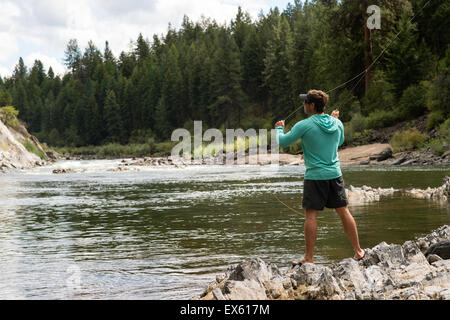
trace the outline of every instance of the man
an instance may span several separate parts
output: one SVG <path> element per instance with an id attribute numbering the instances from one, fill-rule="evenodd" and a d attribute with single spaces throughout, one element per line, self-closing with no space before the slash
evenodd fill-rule
<path id="1" fill-rule="evenodd" d="M 316 90 L 310 90 L 307 95 L 299 95 L 304 102 L 304 110 L 310 117 L 295 124 L 290 132 L 284 133 L 284 120 L 280 121 L 275 124 L 278 142 L 281 147 L 286 147 L 301 139 L 301 143 L 304 154 L 304 158 L 306 169 L 304 184 L 304 189 L 302 205 L 306 212 L 306 218 L 304 226 L 306 251 L 304 257 L 300 262 L 294 261 L 293 266 L 305 263 L 314 263 L 314 248 L 317 236 L 317 213 L 326 207 L 335 209 L 341 220 L 346 234 L 355 251 L 355 258 L 359 260 L 363 258 L 365 253 L 360 247 L 356 223 L 349 210 L 338 155 L 338 147 L 344 143 L 344 128 L 342 122 L 338 119 L 340 111 L 334 110 L 331 115 L 324 114 L 325 106 L 328 101 L 328 95 L 322 91 Z"/>

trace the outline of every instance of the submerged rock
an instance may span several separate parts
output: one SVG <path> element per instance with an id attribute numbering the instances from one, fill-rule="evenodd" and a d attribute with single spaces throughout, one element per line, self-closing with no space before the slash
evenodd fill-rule
<path id="1" fill-rule="evenodd" d="M 72 169 L 68 168 L 69 169 L 55 169 L 52 171 L 54 175 L 55 174 L 72 174 L 76 172 Z"/>
<path id="2" fill-rule="evenodd" d="M 391 299 L 413 300 L 418 299 L 441 299 L 450 300 L 450 259 L 441 257 L 430 263 L 424 254 L 424 248 L 430 252 L 436 252 L 442 248 L 446 252 L 450 238 L 450 225 L 444 225 L 424 237 L 405 242 L 404 245 L 381 243 L 372 248 L 366 249 L 365 257 L 359 261 L 349 258 L 331 266 L 308 264 L 292 267 L 284 272 L 280 271 L 277 266 L 257 258 L 246 261 L 229 268 L 225 274 L 217 277 L 215 282 L 211 284 L 199 298 L 203 300 L 223 299 L 227 300 L 268 299 L 315 299 L 332 300 Z"/>
<path id="3" fill-rule="evenodd" d="M 365 185 L 361 187 L 355 187 L 351 185 L 346 191 L 347 197 L 350 204 L 361 202 L 366 202 L 379 201 L 382 196 L 392 196 L 397 190 L 393 188 L 373 188 Z"/>
<path id="4" fill-rule="evenodd" d="M 446 176 L 444 179 L 443 185 L 439 187 L 435 188 L 431 188 L 429 187 L 426 189 L 417 189 L 407 190 L 406 193 L 410 196 L 414 198 L 421 199 L 428 199 L 446 201 L 450 199 L 450 177 Z"/>
<path id="5" fill-rule="evenodd" d="M 450 177 L 446 176 L 442 186 L 435 188 L 419 189 L 403 190 L 391 188 L 374 188 L 367 186 L 358 187 L 350 186 L 346 191 L 349 202 L 351 204 L 362 202 L 366 202 L 379 201 L 382 197 L 394 195 L 395 192 L 401 191 L 404 195 L 412 197 L 418 199 L 426 199 L 440 201 L 446 201 L 450 199 Z"/>

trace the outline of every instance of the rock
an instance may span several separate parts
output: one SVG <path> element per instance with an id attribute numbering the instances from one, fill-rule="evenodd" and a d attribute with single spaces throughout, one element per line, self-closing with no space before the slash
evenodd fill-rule
<path id="1" fill-rule="evenodd" d="M 54 169 L 53 172 L 55 174 L 71 174 L 75 173 L 75 171 L 69 168 L 70 169 Z"/>
<path id="2" fill-rule="evenodd" d="M 447 157 L 450 156 L 450 150 L 445 151 L 447 152 L 443 152 L 445 153 L 440 157 L 445 158 Z"/>
<path id="3" fill-rule="evenodd" d="M 391 164 L 393 165 L 399 165 L 405 162 L 407 158 L 406 157 L 402 157 L 398 159 Z"/>
<path id="4" fill-rule="evenodd" d="M 314 264 L 305 264 L 281 272 L 276 265 L 265 262 L 258 258 L 243 262 L 228 269 L 226 273 L 217 277 L 215 282 L 207 288 L 200 298 L 204 300 L 215 299 L 219 300 L 276 299 L 321 299 L 325 300 L 390 299 L 415 300 L 420 299 L 450 299 L 450 259 L 434 261 L 430 264 L 421 250 L 426 247 L 430 252 L 434 252 L 440 248 L 447 248 L 447 243 L 450 238 L 450 225 L 444 225 L 424 237 L 413 240 L 407 241 L 402 245 L 381 243 L 372 248 L 367 248 L 365 257 L 360 261 L 348 258 L 330 266 L 326 266 Z M 433 257 L 433 253 L 429 253 L 428 258 Z"/>
<path id="5" fill-rule="evenodd" d="M 58 154 L 55 152 L 51 150 L 50 150 L 46 152 L 47 157 L 49 157 L 49 159 L 54 160 L 58 160 L 59 158 Z"/>
<path id="6" fill-rule="evenodd" d="M 0 119 L 0 167 L 9 169 L 22 168 L 31 168 L 36 166 L 36 162 L 41 161 L 40 157 L 26 149 L 22 143 L 26 141 L 34 145 L 39 150 L 43 150 L 36 138 L 28 134 L 25 127 L 19 124 L 17 128 L 13 128 L 7 127 Z"/>
<path id="7" fill-rule="evenodd" d="M 445 240 L 434 244 L 430 246 L 426 252 L 425 253 L 426 258 L 430 255 L 436 255 L 445 260 L 446 259 L 450 259 L 450 240 Z"/>
<path id="8" fill-rule="evenodd" d="M 415 164 L 417 161 L 417 159 L 412 159 L 408 160 L 402 163 L 401 165 L 404 166 Z"/>
<path id="9" fill-rule="evenodd" d="M 442 201 L 447 201 L 450 197 L 450 179 L 447 175 L 444 179 L 444 181 L 443 185 L 437 188 L 430 188 L 430 187 L 424 190 L 422 189 L 417 189 L 407 190 L 405 191 L 408 195 L 414 197 L 412 198 L 424 199 L 428 199 Z"/>
<path id="10" fill-rule="evenodd" d="M 392 157 L 392 153 L 393 153 L 391 148 L 386 148 L 380 153 L 376 159 L 379 162 L 383 161 Z"/>
<path id="11" fill-rule="evenodd" d="M 427 261 L 431 264 L 438 261 L 443 260 L 441 257 L 435 254 L 429 254 L 427 257 Z"/>
<path id="12" fill-rule="evenodd" d="M 364 160 L 359 163 L 361 165 L 369 165 L 371 160 L 372 159 L 367 159 L 369 160 Z"/>
<path id="13" fill-rule="evenodd" d="M 392 196 L 396 190 L 393 188 L 373 188 L 365 185 L 359 188 L 351 185 L 346 191 L 347 197 L 350 203 L 370 202 L 375 201 L 379 201 L 381 196 Z"/>
<path id="14" fill-rule="evenodd" d="M 212 292 L 215 299 L 216 300 L 226 300 L 224 296 L 219 288 L 215 288 Z"/>

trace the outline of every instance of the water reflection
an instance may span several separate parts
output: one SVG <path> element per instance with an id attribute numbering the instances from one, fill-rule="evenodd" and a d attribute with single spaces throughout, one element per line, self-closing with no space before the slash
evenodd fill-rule
<path id="1" fill-rule="evenodd" d="M 202 166 L 178 170 L 159 168 L 147 168 L 140 172 L 109 173 L 105 170 L 116 162 L 60 163 L 83 167 L 88 173 L 68 175 L 52 175 L 52 168 L 40 168 L 2 176 L 0 203 L 0 220 L 4 230 L 0 237 L 0 244 L 3 250 L 0 254 L 0 298 L 89 299 L 159 299 L 190 298 L 200 293 L 207 283 L 231 264 L 257 256 L 277 264 L 282 268 L 287 267 L 292 259 L 301 257 L 304 249 L 303 228 L 304 216 L 288 209 L 276 199 L 274 195 L 294 209 L 300 211 L 304 169 L 300 167 L 282 167 L 276 170 L 263 170 L 257 166 L 243 167 Z M 378 202 L 350 207 L 358 224 L 362 246 L 371 247 L 382 241 L 400 243 L 425 233 L 450 221 L 448 205 L 424 200 L 415 200 L 394 196 Z M 390 178 L 393 187 L 400 188 L 411 185 L 421 188 L 424 182 L 437 186 L 448 172 L 444 170 L 379 172 L 356 169 L 343 171 L 347 184 L 387 187 Z M 316 256 L 316 263 L 331 263 L 353 255 L 336 214 L 329 209 L 319 215 L 319 229 Z"/>

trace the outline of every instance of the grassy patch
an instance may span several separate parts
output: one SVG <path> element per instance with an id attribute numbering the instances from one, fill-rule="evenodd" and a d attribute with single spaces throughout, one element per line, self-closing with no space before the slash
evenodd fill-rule
<path id="1" fill-rule="evenodd" d="M 399 152 L 408 150 L 412 150 L 420 147 L 424 145 L 424 143 L 428 140 L 429 136 L 425 134 L 420 133 L 417 129 L 413 128 L 404 131 L 400 131 L 395 133 L 390 142 L 390 146 L 391 145 L 394 152 Z"/>
<path id="2" fill-rule="evenodd" d="M 148 144 L 137 144 L 123 145 L 115 143 L 111 143 L 101 146 L 92 146 L 76 147 L 72 147 L 54 148 L 59 153 L 68 156 L 86 156 L 110 158 L 129 157 L 139 157 L 151 155 L 150 154 L 152 150 L 152 146 Z"/>
<path id="3" fill-rule="evenodd" d="M 44 160 L 47 158 L 45 153 L 40 150 L 33 142 L 29 140 L 26 140 L 22 142 L 23 146 L 27 149 L 26 150 L 38 156 L 39 157 L 43 160 Z"/>

